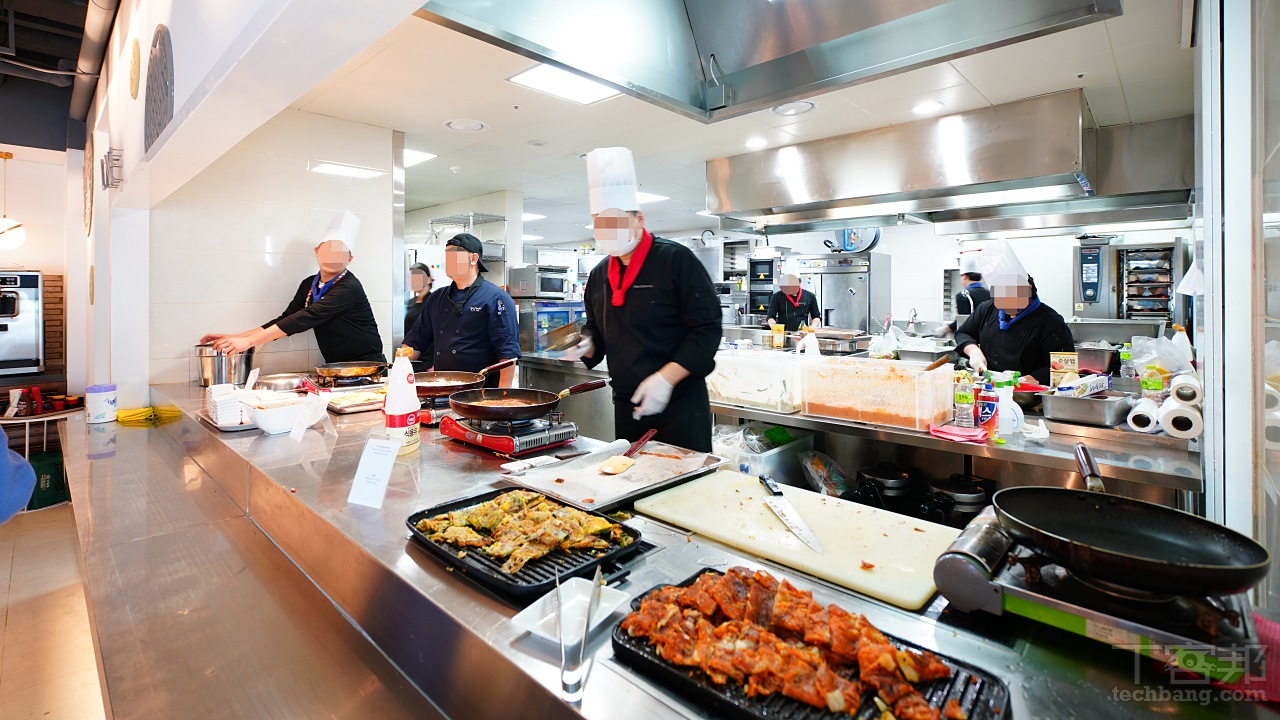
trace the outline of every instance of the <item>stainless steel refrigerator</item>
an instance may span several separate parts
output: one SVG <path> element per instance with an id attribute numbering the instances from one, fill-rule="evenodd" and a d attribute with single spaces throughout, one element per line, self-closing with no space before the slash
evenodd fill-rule
<path id="1" fill-rule="evenodd" d="M 825 327 L 856 330 L 867 333 L 883 327 L 884 319 L 891 311 L 891 257 L 877 253 L 831 253 L 833 254 L 794 256 L 787 260 L 795 262 L 804 289 L 814 293 L 822 313 L 822 322 Z"/>

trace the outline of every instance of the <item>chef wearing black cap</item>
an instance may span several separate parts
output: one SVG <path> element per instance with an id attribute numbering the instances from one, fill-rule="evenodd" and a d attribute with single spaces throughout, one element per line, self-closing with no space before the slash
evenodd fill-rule
<path id="1" fill-rule="evenodd" d="M 653 427 L 658 441 L 702 452 L 711 452 L 711 412 L 705 378 L 713 369 L 721 333 L 719 300 L 706 270 L 687 247 L 652 235 L 644 226 L 644 216 L 639 210 L 632 153 L 626 148 L 599 148 L 587 155 L 591 210 L 596 240 L 609 255 L 591 271 L 585 289 L 586 323 L 583 332 L 585 339 L 565 354 L 565 358 L 580 358 L 591 368 L 607 359 L 613 394 L 616 437 L 634 441 Z"/>
<path id="2" fill-rule="evenodd" d="M 518 337 L 518 319 L 515 305 L 509 294 L 480 275 L 488 270 L 481 260 L 482 242 L 472 234 L 463 233 L 455 236 L 445 244 L 445 273 L 454 281 L 446 290 L 434 292 L 427 296 L 418 320 L 405 336 L 403 344 L 415 351 L 414 357 L 440 371 L 476 372 L 500 360 L 521 358 Z M 486 376 L 486 387 L 511 387 L 514 379 L 514 368 L 506 368 L 499 373 Z"/>

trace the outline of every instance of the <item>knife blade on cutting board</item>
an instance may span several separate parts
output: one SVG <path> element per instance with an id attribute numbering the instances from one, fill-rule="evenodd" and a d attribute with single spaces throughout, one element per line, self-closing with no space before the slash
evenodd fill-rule
<path id="1" fill-rule="evenodd" d="M 961 531 L 956 529 L 827 496 L 800 488 L 783 486 L 781 490 L 825 548 L 824 554 L 817 554 L 804 545 L 763 502 L 767 492 L 756 477 L 732 471 L 719 471 L 634 502 L 636 511 L 881 600 L 909 610 L 919 610 L 934 595 L 933 568 L 936 561 Z"/>

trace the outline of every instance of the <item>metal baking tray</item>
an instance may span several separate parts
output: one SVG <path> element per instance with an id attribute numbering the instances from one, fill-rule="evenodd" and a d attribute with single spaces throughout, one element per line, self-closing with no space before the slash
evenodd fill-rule
<path id="1" fill-rule="evenodd" d="M 875 693 L 868 689 L 856 714 L 834 713 L 776 693 L 769 696 L 747 697 L 744 686 L 732 682 L 716 685 L 700 669 L 672 664 L 660 658 L 645 637 L 632 637 L 617 624 L 612 631 L 612 643 L 616 659 L 702 706 L 715 716 L 743 720 L 847 720 L 851 717 L 861 720 L 878 720 L 882 715 L 872 699 Z M 940 710 L 949 699 L 956 699 L 970 720 L 1011 720 L 1008 688 L 998 677 L 973 666 L 943 655 L 936 656 L 953 670 L 950 678 L 915 685 L 920 694 L 934 707 Z M 719 570 L 703 569 L 677 585 L 685 588 L 706 572 L 723 575 Z M 916 650 L 926 649 L 888 635 L 892 646 Z M 631 600 L 632 611 L 638 609 L 644 597 L 659 588 L 655 587 Z"/>
<path id="2" fill-rule="evenodd" d="M 1083 397 L 1062 396 L 1048 393 L 1039 393 L 1042 403 L 1042 414 L 1047 419 L 1058 421 L 1108 427 L 1114 427 L 1125 421 L 1136 400 L 1132 394 L 1109 390 L 1091 396 Z"/>
<path id="3" fill-rule="evenodd" d="M 327 406 L 328 411 L 340 415 L 376 411 L 382 409 L 384 400 L 377 400 L 364 403 L 342 406 L 335 406 L 331 401 Z"/>
<path id="4" fill-rule="evenodd" d="M 508 487 L 439 505 L 410 515 L 406 521 L 414 541 L 460 574 L 501 595 L 518 602 L 530 601 L 554 588 L 557 573 L 561 579 L 590 575 L 598 565 L 617 561 L 641 549 L 641 533 L 628 525 L 622 525 L 623 530 L 633 539 L 629 545 L 612 545 L 597 556 L 590 552 L 568 553 L 558 550 L 548 555 L 531 561 L 513 575 L 500 570 L 503 560 L 491 558 L 475 548 L 464 548 L 451 544 L 432 541 L 415 527 L 419 520 L 454 511 L 470 508 L 518 488 Z M 588 513 L 605 518 L 602 513 Z"/>

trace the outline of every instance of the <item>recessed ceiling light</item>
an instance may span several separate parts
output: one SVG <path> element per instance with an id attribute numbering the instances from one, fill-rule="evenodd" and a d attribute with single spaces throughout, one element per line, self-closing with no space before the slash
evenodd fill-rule
<path id="1" fill-rule="evenodd" d="M 403 150 L 404 160 L 404 165 L 406 168 L 415 166 L 424 162 L 428 161 L 437 157 L 437 155 L 422 151 L 407 149 Z"/>
<path id="2" fill-rule="evenodd" d="M 556 67 L 543 64 L 534 67 L 509 78 L 511 82 L 583 105 L 594 103 L 621 94 L 617 90 Z"/>
<path id="3" fill-rule="evenodd" d="M 361 179 L 369 179 L 383 175 L 385 172 L 369 168 L 345 165 L 333 163 L 319 163 L 310 167 L 310 171 L 317 173 L 331 175 Z"/>
<path id="4" fill-rule="evenodd" d="M 583 228 L 590 230 L 594 230 L 594 225 L 592 224 L 588 224 L 583 226 L 585 227 Z"/>
<path id="5" fill-rule="evenodd" d="M 544 219 L 547 216 L 533 213 L 522 213 L 522 221 L 528 222 L 538 220 Z"/>
<path id="6" fill-rule="evenodd" d="M 525 234 L 521 236 L 523 241 L 534 241 L 544 239 L 544 236 Z"/>
<path id="7" fill-rule="evenodd" d="M 746 148 L 757 149 L 764 148 L 768 143 L 766 139 L 759 137 L 754 137 L 749 139 L 745 143 Z"/>
<path id="8" fill-rule="evenodd" d="M 543 147 L 549 145 L 548 141 L 535 139 L 527 141 L 527 145 L 534 147 Z"/>
<path id="9" fill-rule="evenodd" d="M 776 115 L 787 117 L 803 114 L 812 111 L 817 107 L 817 103 L 813 101 L 802 100 L 785 103 L 771 108 L 770 112 Z"/>
<path id="10" fill-rule="evenodd" d="M 912 112 L 916 114 L 923 115 L 929 114 L 941 109 L 944 105 L 940 102 L 934 101 L 924 101 L 919 103 L 912 108 Z"/>
<path id="11" fill-rule="evenodd" d="M 488 125 L 482 121 L 466 119 L 454 119 L 443 122 L 443 126 L 448 129 L 459 132 L 469 132 L 467 133 L 481 132 L 488 129 Z"/>
<path id="12" fill-rule="evenodd" d="M 663 201 L 668 200 L 670 197 L 644 192 L 637 192 L 636 195 L 637 202 L 640 204 Z"/>

